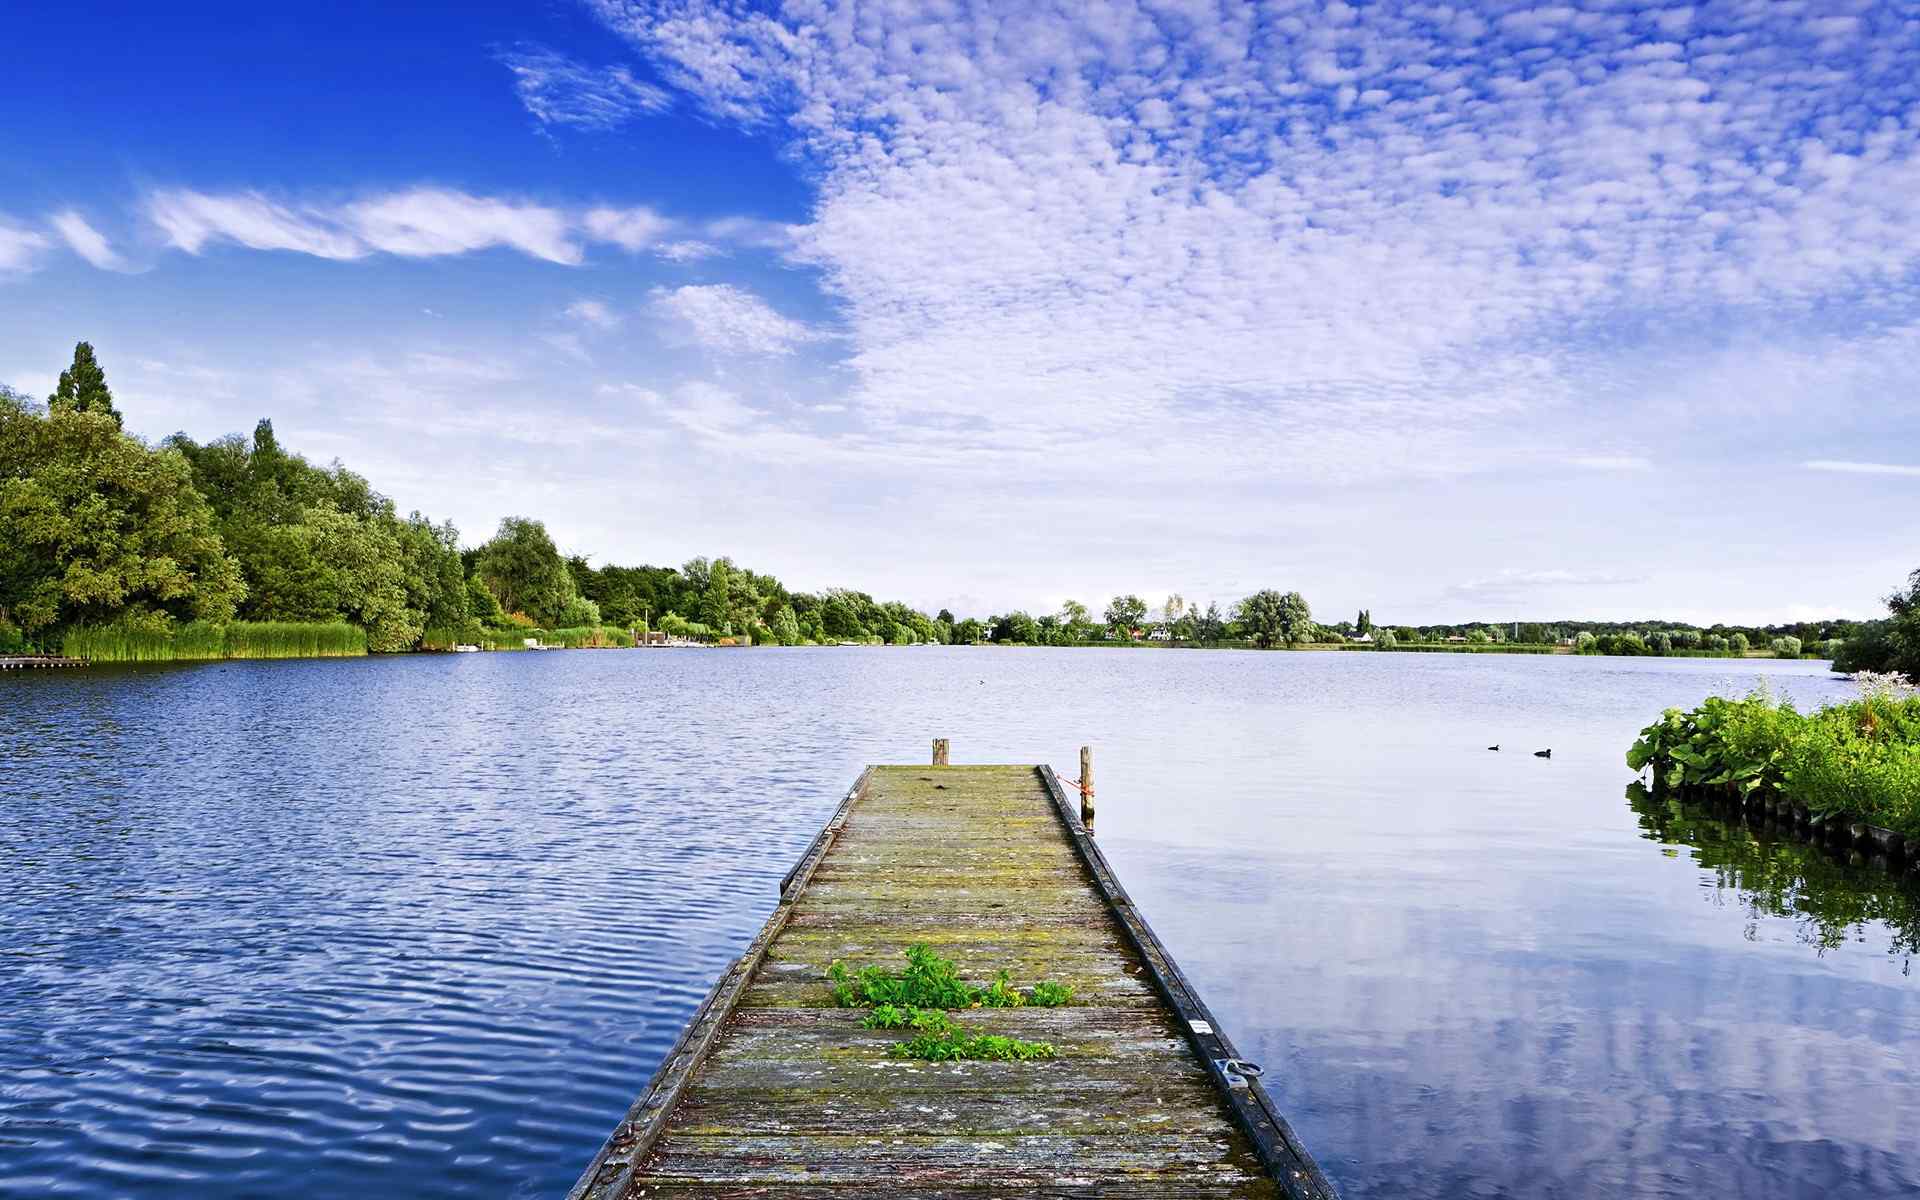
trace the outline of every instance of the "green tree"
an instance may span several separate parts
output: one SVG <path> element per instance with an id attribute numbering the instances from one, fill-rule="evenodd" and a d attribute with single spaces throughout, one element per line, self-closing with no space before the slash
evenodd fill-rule
<path id="1" fill-rule="evenodd" d="M 1037 644 L 1040 639 L 1039 626 L 1029 614 L 1017 610 L 995 620 L 991 636 L 992 641 L 1016 644 Z"/>
<path id="2" fill-rule="evenodd" d="M 61 373 L 56 389 L 49 397 L 48 406 L 51 411 L 73 411 L 97 413 L 111 419 L 116 428 L 122 427 L 121 415 L 114 406 L 111 392 L 106 383 L 104 372 L 96 359 L 93 345 L 84 341 L 76 344 L 72 365 Z"/>
<path id="3" fill-rule="evenodd" d="M 567 600 L 556 620 L 558 628 L 585 628 L 598 627 L 601 623 L 601 613 L 598 604 L 586 597 L 577 595 Z"/>
<path id="4" fill-rule="evenodd" d="M 1131 594 L 1114 596 L 1104 613 L 1106 626 L 1117 636 L 1130 637 L 1145 621 L 1147 614 L 1147 606 L 1139 596 Z"/>
<path id="5" fill-rule="evenodd" d="M 1059 617 L 1059 621 L 1063 634 L 1067 639 L 1075 641 L 1083 640 L 1091 634 L 1093 629 L 1089 611 L 1085 605 L 1075 600 L 1069 599 L 1063 603 Z"/>
<path id="6" fill-rule="evenodd" d="M 1772 640 L 1771 647 L 1776 657 L 1792 659 L 1800 657 L 1802 650 L 1802 639 L 1791 636 L 1782 636 Z"/>
<path id="7" fill-rule="evenodd" d="M 840 640 L 860 640 L 867 636 L 867 632 L 847 595 L 839 592 L 830 592 L 823 603 L 821 611 L 822 628 L 829 638 Z"/>
<path id="8" fill-rule="evenodd" d="M 1283 644 L 1291 645 L 1309 641 L 1317 634 L 1307 602 L 1298 592 L 1281 593 L 1270 589 L 1254 593 L 1240 602 L 1235 618 L 1260 647 L 1269 648 Z"/>
<path id="9" fill-rule="evenodd" d="M 784 646 L 795 646 L 801 641 L 801 630 L 794 610 L 790 603 L 781 606 L 776 613 L 771 628 L 779 643 Z"/>
<path id="10" fill-rule="evenodd" d="M 1920 569 L 1910 575 L 1905 588 L 1886 598 L 1890 616 L 1885 620 L 1862 623 L 1851 630 L 1834 650 L 1833 667 L 1835 671 L 1850 673 L 1858 671 L 1897 672 L 1920 681 Z"/>
<path id="11" fill-rule="evenodd" d="M 506 623 L 506 615 L 498 600 L 476 574 L 466 581 L 467 604 L 470 615 L 483 626 L 497 629 Z"/>
<path id="12" fill-rule="evenodd" d="M 1204 643 L 1213 643 L 1222 640 L 1226 634 L 1226 621 L 1220 611 L 1217 603 L 1211 601 L 1205 613 L 1195 619 L 1193 633 L 1194 640 Z"/>
<path id="13" fill-rule="evenodd" d="M 575 592 L 572 576 L 542 522 L 520 517 L 503 518 L 495 537 L 480 548 L 474 570 L 508 613 L 525 613 L 544 626 L 552 627 Z"/>
<path id="14" fill-rule="evenodd" d="M 0 576 L 0 617 L 31 634 L 43 634 L 71 624 L 121 622 L 160 631 L 180 620 L 228 621 L 246 590 L 237 563 L 225 550 L 209 506 L 193 485 L 191 465 L 176 449 L 154 449 L 122 431 L 116 415 L 63 404 L 41 414 L 15 393 L 0 395 Z"/>
<path id="15" fill-rule="evenodd" d="M 986 631 L 982 622 L 974 618 L 967 618 L 957 623 L 954 629 L 953 643 L 960 645 L 971 645 L 982 640 Z"/>
<path id="16" fill-rule="evenodd" d="M 1750 642 L 1745 633 L 1735 632 L 1727 639 L 1729 652 L 1736 657 L 1744 656 L 1750 648 Z"/>
<path id="17" fill-rule="evenodd" d="M 732 626 L 733 600 L 731 563 L 722 557 L 712 563 L 708 575 L 707 584 L 703 591 L 699 614 L 701 622 L 723 635 L 731 632 Z"/>

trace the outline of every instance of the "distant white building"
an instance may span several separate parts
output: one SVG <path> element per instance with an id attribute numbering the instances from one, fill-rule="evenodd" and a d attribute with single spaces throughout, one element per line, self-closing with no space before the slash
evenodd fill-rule
<path id="1" fill-rule="evenodd" d="M 1373 640 L 1370 633 L 1360 633 L 1351 637 L 1349 640 L 1355 643 L 1366 643 L 1371 644 Z"/>

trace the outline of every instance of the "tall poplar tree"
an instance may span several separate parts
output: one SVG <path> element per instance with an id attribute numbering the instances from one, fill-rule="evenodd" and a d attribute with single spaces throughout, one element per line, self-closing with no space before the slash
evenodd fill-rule
<path id="1" fill-rule="evenodd" d="M 113 405 L 112 395 L 91 343 L 83 341 L 76 344 L 72 365 L 61 373 L 56 390 L 48 397 L 49 409 L 97 413 L 111 418 L 117 427 L 123 424 L 121 415 Z"/>

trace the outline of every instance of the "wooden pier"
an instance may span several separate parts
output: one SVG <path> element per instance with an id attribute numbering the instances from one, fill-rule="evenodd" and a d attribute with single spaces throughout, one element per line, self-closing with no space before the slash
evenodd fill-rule
<path id="1" fill-rule="evenodd" d="M 638 1100 L 574 1187 L 571 1200 L 720 1197 L 1279 1197 L 1330 1200 L 1333 1190 L 1201 1000 L 1120 887 L 1091 836 L 1092 798 L 1044 766 L 869 767 L 785 881 L 776 910 L 746 952 L 722 975 Z M 890 1055 L 902 1033 L 862 1028 L 864 1010 L 836 1007 L 827 973 L 832 962 L 898 968 L 911 944 L 925 943 L 976 982 L 1005 967 L 1020 988 L 1050 979 L 1075 989 L 1066 1007 L 975 1008 L 953 1015 L 966 1030 L 1052 1043 L 1057 1057 L 1042 1060 L 925 1062 Z"/>
<path id="2" fill-rule="evenodd" d="M 72 667 L 83 667 L 88 664 L 84 659 L 45 655 L 26 655 L 22 656 L 0 656 L 0 670 Z"/>

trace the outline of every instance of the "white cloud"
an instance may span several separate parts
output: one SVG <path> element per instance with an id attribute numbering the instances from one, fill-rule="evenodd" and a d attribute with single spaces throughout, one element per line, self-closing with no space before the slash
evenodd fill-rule
<path id="1" fill-rule="evenodd" d="M 173 247 L 197 255 L 214 243 L 227 242 L 258 250 L 287 250 L 335 260 L 359 259 L 378 252 L 413 258 L 455 255 L 492 248 L 510 248 L 538 259 L 569 266 L 582 262 L 584 240 L 608 242 L 630 251 L 648 248 L 678 228 L 678 223 L 642 207 L 574 210 L 542 203 L 478 196 L 447 188 L 418 187 L 337 203 L 283 201 L 255 192 L 213 194 L 184 189 L 159 190 L 146 197 L 146 213 Z"/>
<path id="2" fill-rule="evenodd" d="M 112 248 L 106 237 L 96 230 L 77 211 L 67 210 L 50 218 L 50 223 L 72 251 L 97 268 L 109 270 L 120 270 L 125 268 L 124 260 Z"/>
<path id="3" fill-rule="evenodd" d="M 693 261 L 718 255 L 722 251 L 709 243 L 697 240 L 679 240 L 658 245 L 653 252 L 660 258 L 677 263 Z"/>
<path id="4" fill-rule="evenodd" d="M 214 195 L 176 189 L 157 191 L 146 198 L 147 215 L 174 247 L 196 256 L 210 243 L 228 241 L 256 250 L 288 250 L 330 259 L 354 259 L 370 252 L 363 242 L 314 212 L 297 210 L 255 193 Z"/>
<path id="5" fill-rule="evenodd" d="M 423 257 L 464 253 L 497 246 L 511 247 L 536 258 L 563 264 L 579 263 L 582 255 L 568 216 L 560 210 L 542 205 L 476 197 L 450 190 L 421 188 L 348 204 L 337 217 L 369 248 L 402 256 Z"/>
<path id="6" fill-rule="evenodd" d="M 660 112 L 669 107 L 672 99 L 665 90 L 635 79 L 627 68 L 618 65 L 599 68 L 589 67 L 546 48 L 523 46 L 498 57 L 513 75 L 515 90 L 526 110 L 544 125 L 564 125 L 598 131 L 612 130 L 642 115 Z"/>
<path id="7" fill-rule="evenodd" d="M 14 225 L 0 217 L 0 275 L 28 272 L 34 268 L 42 251 L 50 244 L 45 235 Z"/>
<path id="8" fill-rule="evenodd" d="M 605 302 L 595 299 L 586 298 L 575 301 L 564 310 L 564 315 L 579 323 L 600 330 L 609 330 L 618 326 L 620 319 Z"/>
<path id="9" fill-rule="evenodd" d="M 584 215 L 584 227 L 597 240 L 613 243 L 628 251 L 643 250 L 657 243 L 675 228 L 674 222 L 648 209 L 641 207 L 618 209 L 601 207 L 590 210 Z"/>
<path id="10" fill-rule="evenodd" d="M 784 355 L 792 352 L 800 344 L 817 339 L 820 335 L 809 326 L 781 315 L 752 293 L 730 285 L 690 285 L 672 289 L 659 288 L 650 293 L 653 310 L 676 324 L 696 345 L 725 353 L 768 355 Z"/>
<path id="11" fill-rule="evenodd" d="M 1802 465 L 1807 469 L 1826 472 L 1920 477 L 1920 465 L 1878 463 L 1840 460 L 1809 460 Z"/>
<path id="12" fill-rule="evenodd" d="M 680 263 L 720 255 L 729 247 L 781 251 L 791 249 L 791 230 L 785 225 L 749 219 L 723 219 L 695 224 L 672 218 L 644 206 L 576 208 L 532 201 L 480 196 L 449 188 L 421 186 L 344 201 L 280 199 L 257 192 L 208 193 L 182 188 L 155 190 L 144 198 L 144 212 L 172 247 L 197 256 L 212 244 L 229 243 L 257 250 L 286 250 L 340 261 L 381 253 L 410 257 L 434 257 L 504 247 L 553 263 L 572 265 L 582 262 L 584 243 L 598 242 Z M 54 221 L 77 252 L 118 261 L 106 241 L 75 213 L 64 213 Z M 45 245 L 45 238 L 22 231 L 26 249 Z"/>
<path id="13" fill-rule="evenodd" d="M 695 433 L 712 437 L 727 437 L 748 429 L 763 418 L 763 414 L 746 404 L 733 392 L 719 385 L 704 381 L 692 381 L 677 387 L 666 406 L 665 414 L 669 420 Z"/>

